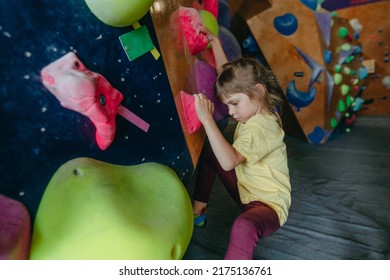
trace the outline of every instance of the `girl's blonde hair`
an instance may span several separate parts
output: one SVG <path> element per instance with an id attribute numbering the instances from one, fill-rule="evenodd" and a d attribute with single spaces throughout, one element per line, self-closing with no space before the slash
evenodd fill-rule
<path id="1" fill-rule="evenodd" d="M 283 101 L 278 92 L 280 92 L 280 86 L 273 72 L 264 66 L 257 60 L 253 58 L 241 58 L 224 64 L 216 80 L 215 87 L 215 95 L 220 101 L 234 93 L 244 93 L 252 100 L 257 100 L 268 112 L 277 116 L 279 124 L 282 128 L 282 124 L 279 112 L 283 106 Z M 259 89 L 255 86 L 259 84 L 263 85 L 265 91 L 264 95 L 260 94 Z"/>

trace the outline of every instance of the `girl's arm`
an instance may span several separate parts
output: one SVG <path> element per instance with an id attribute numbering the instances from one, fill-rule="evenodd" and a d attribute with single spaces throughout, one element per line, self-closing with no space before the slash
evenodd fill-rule
<path id="1" fill-rule="evenodd" d="M 223 49 L 220 41 L 218 37 L 216 36 L 206 28 L 205 29 L 201 31 L 206 34 L 208 39 L 214 55 L 216 65 L 216 69 L 218 73 L 218 75 L 221 71 L 223 65 L 228 62 L 228 60 Z"/>
<path id="2" fill-rule="evenodd" d="M 198 117 L 202 124 L 208 137 L 210 144 L 215 155 L 222 168 L 226 171 L 229 171 L 233 169 L 239 164 L 246 159 L 238 152 L 234 148 L 224 137 L 217 125 L 213 117 L 214 105 L 207 97 L 202 94 L 195 94 L 195 102 L 196 110 Z"/>

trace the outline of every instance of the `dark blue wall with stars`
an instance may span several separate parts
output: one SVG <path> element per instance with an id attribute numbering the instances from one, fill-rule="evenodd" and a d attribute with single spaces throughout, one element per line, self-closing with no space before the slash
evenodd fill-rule
<path id="1" fill-rule="evenodd" d="M 100 22 L 90 11 L 83 0 L 64 0 L 60 1 L 44 0 L 33 1 L 25 0 L 14 1 L 1 1 L 0 6 L 0 172 L 0 193 L 23 202 L 34 217 L 42 195 L 51 177 L 60 166 L 69 160 L 79 157 L 88 157 L 118 165 L 132 165 L 148 162 L 156 162 L 161 163 L 173 169 L 184 184 L 187 184 L 194 170 L 177 113 L 162 57 L 156 60 L 150 52 L 130 62 L 119 41 L 119 36 L 135 29 L 131 26 L 124 28 L 114 28 Z M 117 127 L 115 139 L 107 150 L 100 150 L 95 141 L 95 127 L 89 119 L 79 113 L 63 108 L 55 97 L 43 86 L 40 74 L 41 69 L 71 51 L 75 52 L 84 65 L 90 70 L 101 74 L 117 89 L 122 92 L 124 99 L 121 104 L 151 125 L 146 133 L 119 115 L 116 118 Z M 150 14 L 149 13 L 139 20 L 140 24 L 146 26 L 156 49 L 160 51 Z"/>

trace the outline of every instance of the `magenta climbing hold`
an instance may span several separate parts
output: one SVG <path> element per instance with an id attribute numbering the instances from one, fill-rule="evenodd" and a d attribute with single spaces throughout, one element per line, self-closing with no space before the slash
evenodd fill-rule
<path id="1" fill-rule="evenodd" d="M 218 0 L 203 0 L 203 8 L 213 14 L 215 18 L 218 18 L 219 6 Z"/>
<path id="2" fill-rule="evenodd" d="M 0 260 L 26 260 L 29 256 L 31 234 L 30 223 L 30 217 L 26 208 L 22 203 L 18 201 L 0 194 Z"/>
<path id="3" fill-rule="evenodd" d="M 80 113 L 88 117 L 94 125 L 96 129 L 95 138 L 100 149 L 105 150 L 110 146 L 115 136 L 116 128 L 116 115 L 123 99 L 122 93 L 112 87 L 110 83 L 100 74 L 88 70 L 77 57 L 75 53 L 69 51 L 69 53 L 45 67 L 41 70 L 42 81 L 44 85 L 59 101 L 63 107 Z M 148 124 L 144 123 L 141 119 L 134 117 L 128 119 L 128 114 L 123 116 L 128 120 L 144 130 L 148 128 Z M 127 113 L 127 109 L 122 111 Z"/>
<path id="4" fill-rule="evenodd" d="M 73 52 L 70 52 L 42 69 L 41 74 L 43 83 L 48 90 L 57 98 L 63 107 L 80 113 L 86 116 L 92 121 L 96 128 L 96 141 L 99 147 L 104 150 L 110 145 L 114 138 L 116 129 L 116 124 L 115 119 L 118 107 L 123 98 L 122 94 L 111 86 L 107 80 L 102 75 L 89 71 L 82 63 Z"/>
<path id="5" fill-rule="evenodd" d="M 206 35 L 200 31 L 204 28 L 199 12 L 195 8 L 183 7 L 179 7 L 179 16 L 181 25 L 183 29 L 186 40 L 191 54 L 196 54 L 206 49 L 209 42 Z"/>
<path id="6" fill-rule="evenodd" d="M 192 95 L 184 91 L 180 91 L 180 98 L 183 110 L 184 117 L 186 125 L 187 131 L 189 134 L 193 134 L 197 132 L 202 126 L 202 125 L 197 116 L 195 104 L 195 97 Z"/>

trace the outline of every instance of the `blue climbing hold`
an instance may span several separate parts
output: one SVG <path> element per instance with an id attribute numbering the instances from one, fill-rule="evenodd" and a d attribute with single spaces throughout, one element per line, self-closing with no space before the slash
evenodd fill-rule
<path id="1" fill-rule="evenodd" d="M 298 21 L 296 17 L 291 13 L 287 13 L 281 16 L 275 17 L 274 22 L 274 26 L 277 31 L 281 34 L 287 36 L 292 35 L 297 30 L 298 26 Z"/>
<path id="2" fill-rule="evenodd" d="M 325 64 L 330 64 L 332 60 L 332 53 L 329 49 L 325 49 L 323 53 L 324 59 L 324 61 L 327 63 Z"/>

